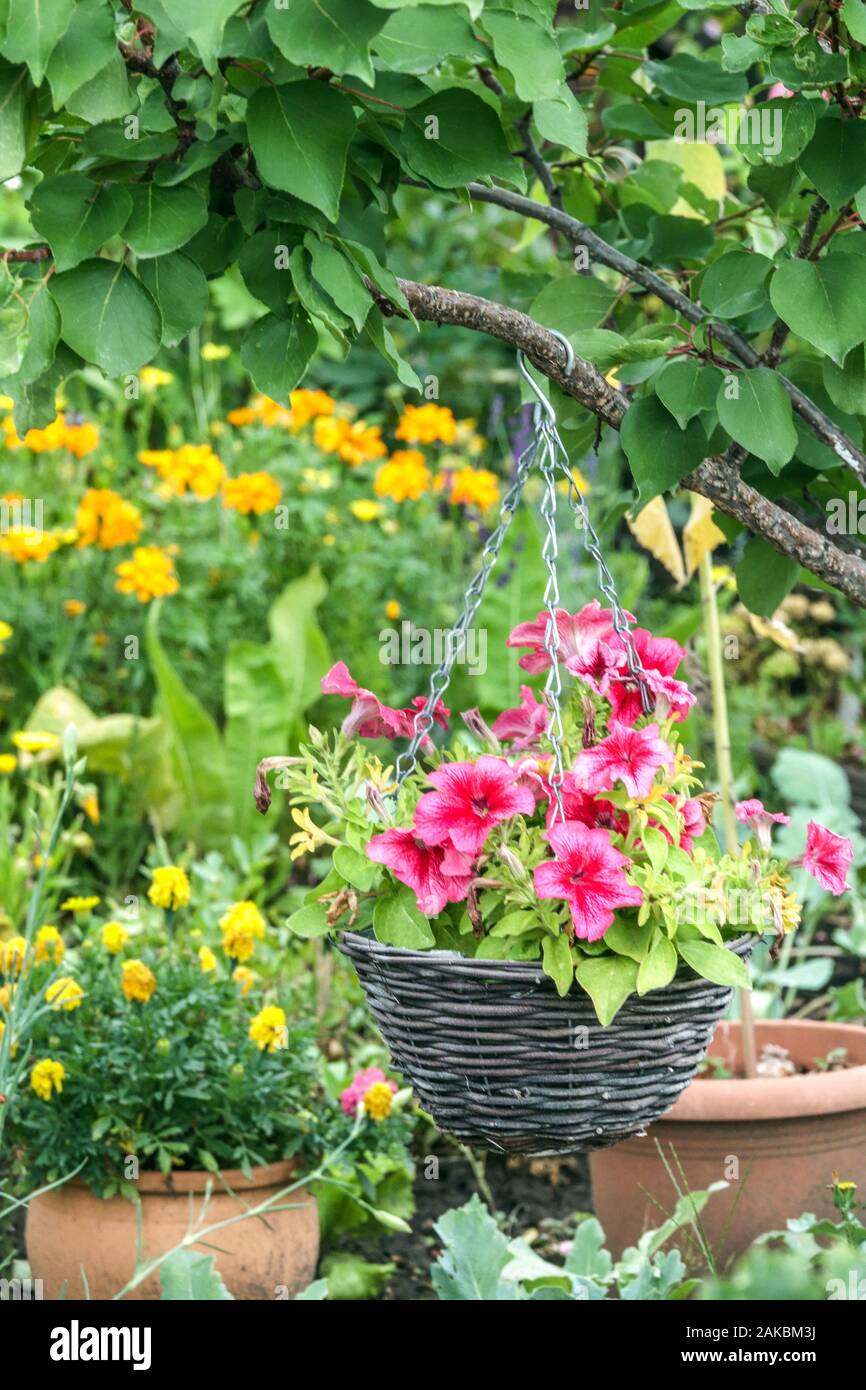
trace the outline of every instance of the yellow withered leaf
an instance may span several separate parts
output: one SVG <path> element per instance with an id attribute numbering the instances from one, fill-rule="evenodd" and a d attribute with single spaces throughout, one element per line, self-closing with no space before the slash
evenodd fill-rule
<path id="1" fill-rule="evenodd" d="M 689 518 L 683 529 L 686 572 L 688 579 L 695 573 L 704 555 L 726 542 L 726 538 L 713 520 L 713 506 L 710 500 L 698 494 L 693 493 Z"/>
<path id="2" fill-rule="evenodd" d="M 679 586 L 685 583 L 687 577 L 681 550 L 663 498 L 657 495 L 633 519 L 626 515 L 626 521 L 631 531 L 640 544 L 652 554 L 668 571 Z"/>

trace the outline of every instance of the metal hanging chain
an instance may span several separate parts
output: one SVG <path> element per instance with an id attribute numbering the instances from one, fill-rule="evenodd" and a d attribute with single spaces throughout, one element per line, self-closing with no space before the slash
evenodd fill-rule
<path id="1" fill-rule="evenodd" d="M 574 479 L 565 447 L 558 433 L 554 408 L 528 369 L 523 352 L 517 352 L 518 369 L 537 398 L 533 406 L 533 438 L 518 459 L 515 480 L 502 502 L 499 525 L 484 545 L 481 565 L 466 591 L 461 616 L 451 633 L 444 658 L 432 674 L 426 703 L 415 716 L 412 739 L 395 764 L 397 789 L 416 767 L 419 749 L 434 723 L 434 710 L 448 687 L 451 673 L 466 633 L 482 601 L 487 579 L 497 560 L 529 474 L 538 462 L 545 484 L 540 511 L 546 528 L 542 552 L 548 575 L 544 596 L 547 616 L 543 645 L 551 660 L 544 692 L 550 715 L 546 733 L 552 749 L 550 783 L 555 805 L 552 821 L 563 817 L 561 786 L 563 779 L 561 689 L 557 616 L 559 597 L 557 570 L 558 548 L 556 529 L 556 472 L 563 473 L 568 483 L 568 504 L 577 517 L 584 547 L 596 563 L 598 587 L 611 606 L 613 628 L 624 644 L 629 673 L 638 685 L 645 714 L 655 705 L 627 618 L 621 604 L 584 499 Z M 574 352 L 567 338 L 556 330 L 549 330 L 564 347 L 567 375 L 574 366 Z"/>

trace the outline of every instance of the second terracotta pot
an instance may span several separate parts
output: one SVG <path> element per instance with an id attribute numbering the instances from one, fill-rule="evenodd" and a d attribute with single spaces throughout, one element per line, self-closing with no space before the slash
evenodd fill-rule
<path id="1" fill-rule="evenodd" d="M 26 1236 L 28 1258 L 34 1279 L 42 1279 L 45 1299 L 111 1299 L 134 1275 L 137 1238 L 137 1205 L 123 1196 L 101 1200 L 84 1185 L 74 1181 L 36 1197 L 29 1206 Z M 319 1253 L 319 1220 L 315 1199 L 302 1186 L 276 1203 L 278 1208 L 258 1217 L 246 1217 L 207 1237 L 208 1245 L 195 1244 L 192 1249 L 214 1255 L 216 1267 L 230 1293 L 237 1299 L 272 1300 L 291 1297 L 313 1280 Z M 294 1181 L 294 1163 L 286 1161 L 254 1169 L 249 1179 L 239 1170 L 227 1170 L 220 1176 L 199 1172 L 179 1172 L 166 1177 L 157 1173 L 142 1173 L 137 1182 L 142 1208 L 143 1249 L 145 1261 L 174 1248 L 185 1236 L 192 1220 L 197 1228 L 233 1218 L 277 1195 Z M 131 1299 L 153 1299 L 161 1297 L 158 1271 L 125 1296 Z M 213 1189 L 203 1217 L 203 1206 L 208 1182 Z"/>
<path id="2" fill-rule="evenodd" d="M 807 1067 L 843 1047 L 852 1066 L 836 1071 L 817 1071 L 784 1078 L 745 1080 L 696 1079 L 688 1086 L 671 1110 L 642 1136 L 590 1156 L 594 1208 L 606 1234 L 608 1247 L 617 1256 L 646 1230 L 659 1227 L 676 1203 L 677 1193 L 658 1151 L 658 1143 L 675 1170 L 681 1164 L 680 1185 L 699 1192 L 722 1178 L 729 1188 L 711 1197 L 700 1219 L 720 1267 L 768 1230 L 785 1228 L 787 1220 L 807 1212 L 832 1217 L 832 1172 L 866 1187 L 866 1029 L 850 1025 L 782 1020 L 756 1024 L 758 1050 L 770 1042 L 788 1049 L 794 1061 Z M 720 1023 L 709 1052 L 724 1058 L 734 1072 L 742 1065 L 739 1022 Z"/>

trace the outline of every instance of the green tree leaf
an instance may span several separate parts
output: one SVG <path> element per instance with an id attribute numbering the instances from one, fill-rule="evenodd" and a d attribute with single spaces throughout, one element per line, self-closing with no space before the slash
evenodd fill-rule
<path id="1" fill-rule="evenodd" d="M 7 8 L 6 36 L 2 48 L 3 56 L 13 63 L 25 63 L 29 69 L 34 85 L 40 86 L 45 75 L 46 66 L 55 47 L 69 24 L 76 7 L 76 0 L 39 0 L 34 5 L 33 0 L 8 0 Z"/>
<path id="2" fill-rule="evenodd" d="M 122 264 L 103 260 L 86 260 L 73 269 L 54 276 L 50 283 L 50 292 L 60 311 L 63 340 L 85 360 L 95 363 L 109 376 L 129 374 L 153 358 L 160 346 L 162 325 L 158 308 L 147 290 Z"/>
<path id="3" fill-rule="evenodd" d="M 719 318 L 729 319 L 751 312 L 767 302 L 766 279 L 775 266 L 771 259 L 759 254 L 736 250 L 719 257 L 706 271 L 701 281 L 700 296 L 703 307 Z"/>
<path id="4" fill-rule="evenodd" d="M 741 600 L 751 612 L 767 618 L 772 617 L 782 600 L 791 589 L 799 572 L 799 564 L 782 555 L 760 537 L 754 535 L 748 542 L 736 570 L 737 588 Z"/>
<path id="5" fill-rule="evenodd" d="M 152 183 L 131 186 L 132 210 L 124 229 L 124 238 L 138 258 L 156 257 L 178 250 L 206 225 L 208 218 L 208 210 L 204 198 L 192 188 L 162 188 Z"/>
<path id="6" fill-rule="evenodd" d="M 678 358 L 665 367 L 655 382 L 656 395 L 681 427 L 685 428 L 689 421 L 707 410 L 714 410 L 722 375 L 718 368 L 700 363 L 693 358 Z"/>
<path id="7" fill-rule="evenodd" d="M 139 268 L 139 277 L 158 306 L 162 321 L 162 341 L 167 346 L 176 346 L 190 330 L 203 322 L 208 308 L 208 287 L 204 274 L 198 264 L 182 252 L 142 260 Z"/>
<path id="8" fill-rule="evenodd" d="M 197 50 L 207 71 L 211 73 L 216 71 L 219 51 L 226 22 L 241 6 L 241 0 L 207 0 L 204 4 L 199 0 L 160 0 L 161 6 L 170 22 L 181 35 L 188 36 Z"/>
<path id="9" fill-rule="evenodd" d="M 416 175 L 441 188 L 456 188 L 476 179 L 486 182 L 496 178 L 508 183 L 525 186 L 523 174 L 510 152 L 499 118 L 489 104 L 474 93 L 462 88 L 447 88 L 429 97 L 407 111 L 402 141 L 408 163 Z"/>
<path id="10" fill-rule="evenodd" d="M 46 74 L 52 93 L 53 108 L 57 112 L 66 104 L 71 96 L 100 73 L 118 53 L 112 11 L 104 0 L 78 0 L 67 28 L 51 53 L 46 69 Z"/>
<path id="11" fill-rule="evenodd" d="M 337 219 L 348 149 L 355 127 L 355 119 L 350 102 L 325 82 L 307 81 L 279 87 L 266 87 L 255 92 L 248 103 L 247 124 L 251 146 L 262 178 L 273 188 L 283 190 L 320 209 L 332 223 Z"/>
<path id="12" fill-rule="evenodd" d="M 562 146 L 574 154 L 587 154 L 588 121 L 584 111 L 568 88 L 563 86 L 557 99 L 538 99 L 533 102 L 533 118 L 537 129 L 543 139 Z"/>
<path id="13" fill-rule="evenodd" d="M 866 184 L 866 126 L 859 120 L 844 120 L 826 116 L 819 121 L 814 135 L 799 159 L 801 170 L 833 209 L 839 207 Z"/>
<path id="14" fill-rule="evenodd" d="M 296 65 L 325 67 L 338 74 L 353 73 L 372 85 L 375 76 L 369 52 L 370 41 L 386 23 L 387 15 L 368 0 L 292 0 L 292 6 L 279 8 L 268 4 L 266 22 L 274 43 L 289 61 Z"/>
<path id="15" fill-rule="evenodd" d="M 28 87 L 26 71 L 3 63 L 0 66 L 0 181 L 4 181 L 20 173 L 25 160 L 26 150 L 26 118 Z"/>
<path id="16" fill-rule="evenodd" d="M 635 401 L 626 412 L 620 432 L 621 445 L 629 463 L 642 502 L 646 502 L 675 486 L 707 456 L 707 437 L 698 420 L 691 420 L 683 430 L 656 396 L 648 396 Z"/>
<path id="17" fill-rule="evenodd" d="M 132 209 L 132 199 L 126 188 L 114 183 L 96 183 L 78 172 L 47 176 L 38 184 L 31 197 L 30 208 L 34 228 L 48 243 L 53 253 L 56 270 L 60 272 L 68 270 L 95 254 L 107 240 L 123 230 Z"/>
<path id="18" fill-rule="evenodd" d="M 775 272 L 770 282 L 770 299 L 776 311 L 795 333 L 829 356 L 841 367 L 848 351 L 866 338 L 866 262 L 861 256 L 838 253 L 817 262 L 794 259 L 783 262 Z"/>
<path id="19" fill-rule="evenodd" d="M 287 401 L 290 392 L 300 381 L 318 342 L 316 331 L 305 309 L 295 304 L 286 320 L 269 314 L 252 325 L 242 343 L 240 353 L 242 363 L 252 378 L 258 390 L 278 401 Z"/>
<path id="20" fill-rule="evenodd" d="M 525 101 L 557 97 L 562 90 L 563 78 L 562 58 L 555 38 L 531 16 L 502 9 L 485 7 L 483 18 L 483 25 L 492 42 L 497 63 L 508 70 L 513 76 L 518 97 Z"/>
<path id="21" fill-rule="evenodd" d="M 484 62 L 490 52 L 475 38 L 470 24 L 460 7 L 440 8 L 428 3 L 422 3 L 410 9 L 398 10 L 391 14 L 384 27 L 372 41 L 372 49 L 387 67 L 396 72 L 424 75 L 447 56 L 457 56 L 473 62 Z"/>
<path id="22" fill-rule="evenodd" d="M 791 400 L 774 371 L 761 367 L 738 373 L 732 382 L 723 383 L 719 389 L 716 403 L 721 425 L 734 440 L 766 463 L 775 476 L 794 455 L 797 445 L 797 435 L 793 422 Z"/>

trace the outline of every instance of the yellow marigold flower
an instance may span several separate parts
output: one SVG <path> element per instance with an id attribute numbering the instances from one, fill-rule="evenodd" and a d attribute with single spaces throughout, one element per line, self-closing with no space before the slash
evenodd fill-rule
<path id="1" fill-rule="evenodd" d="M 485 469 L 476 469 L 466 466 L 456 471 L 451 477 L 450 498 L 452 503 L 475 507 L 480 511 L 485 511 L 497 503 L 500 497 L 499 483 L 495 474 Z"/>
<path id="2" fill-rule="evenodd" d="M 73 1011 L 79 1007 L 84 996 L 84 991 L 80 985 L 74 978 L 67 976 L 58 979 L 48 986 L 45 992 L 46 998 L 54 1010 Z"/>
<path id="3" fill-rule="evenodd" d="M 97 792 L 91 792 L 84 796 L 81 801 L 81 808 L 90 822 L 95 825 L 100 824 L 100 808 Z"/>
<path id="4" fill-rule="evenodd" d="M 5 642 L 14 634 L 14 628 L 4 621 L 0 620 L 0 655 L 5 649 Z"/>
<path id="5" fill-rule="evenodd" d="M 121 987 L 125 998 L 131 1002 L 147 1003 L 156 989 L 157 983 L 155 975 L 145 963 L 138 959 L 123 961 Z"/>
<path id="6" fill-rule="evenodd" d="M 232 980 L 239 986 L 241 994 L 244 996 L 248 995 L 256 978 L 256 973 L 248 967 L 243 965 L 238 965 L 232 973 Z"/>
<path id="7" fill-rule="evenodd" d="M 203 973 L 209 973 L 215 971 L 217 967 L 217 958 L 211 949 L 206 945 L 202 945 L 198 951 L 198 957 L 201 969 Z"/>
<path id="8" fill-rule="evenodd" d="M 175 379 L 173 374 L 153 366 L 143 366 L 139 372 L 139 379 L 145 390 L 151 390 L 171 383 Z"/>
<path id="9" fill-rule="evenodd" d="M 363 1106 L 369 1116 L 376 1122 L 381 1122 L 390 1115 L 393 1101 L 393 1093 L 389 1085 L 384 1082 L 376 1082 L 368 1088 L 363 1097 Z"/>
<path id="10" fill-rule="evenodd" d="M 211 342 L 207 342 L 202 346 L 200 355 L 204 360 L 210 362 L 226 360 L 230 355 L 231 350 L 228 345 Z"/>
<path id="11" fill-rule="evenodd" d="M 4 975 L 16 977 L 20 975 L 26 957 L 27 947 L 25 937 L 18 935 L 0 944 L 0 964 Z"/>
<path id="12" fill-rule="evenodd" d="M 5 775 L 10 775 L 15 771 L 18 765 L 18 759 L 14 754 L 2 753 L 0 756 L 0 774 Z"/>
<path id="13" fill-rule="evenodd" d="M 104 648 L 109 644 L 110 638 L 107 633 L 99 631 L 92 635 L 92 641 L 97 648 Z"/>
<path id="14" fill-rule="evenodd" d="M 180 585 L 175 573 L 172 558 L 166 551 L 156 546 L 145 546 L 134 549 L 132 559 L 120 563 L 114 572 L 119 576 L 114 589 L 125 594 L 134 594 L 139 602 L 145 603 L 155 598 L 174 594 L 179 591 Z"/>
<path id="15" fill-rule="evenodd" d="M 44 1101 L 50 1101 L 54 1092 L 60 1094 L 62 1090 L 62 1084 L 66 1074 L 63 1064 L 57 1061 L 47 1058 L 35 1064 L 31 1071 L 30 1079 L 31 1087 L 37 1096 Z"/>
<path id="16" fill-rule="evenodd" d="M 433 403 L 429 403 L 419 407 L 407 404 L 395 432 L 396 438 L 411 443 L 428 443 L 441 442 L 450 446 L 457 440 L 457 423 L 450 409 Z"/>
<path id="17" fill-rule="evenodd" d="M 77 457 L 81 458 L 92 452 L 97 446 L 99 442 L 99 429 L 89 421 L 71 425 L 66 424 L 64 419 L 63 443 L 67 449 Z"/>
<path id="18" fill-rule="evenodd" d="M 65 946 L 59 931 L 55 925 L 43 925 L 37 932 L 35 939 L 35 960 L 37 965 L 50 962 L 56 965 L 60 963 L 65 951 Z"/>
<path id="19" fill-rule="evenodd" d="M 368 426 L 364 420 L 351 423 L 343 417 L 321 417 L 316 420 L 314 426 L 314 443 L 325 453 L 337 454 L 354 468 L 367 461 L 384 457 L 387 453 L 387 448 L 381 437 L 381 426 Z"/>
<path id="20" fill-rule="evenodd" d="M 37 754 L 43 752 L 54 751 L 60 747 L 60 739 L 58 735 L 50 731 L 38 730 L 20 730 L 12 733 L 12 743 L 20 751 L 30 754 Z"/>
<path id="21" fill-rule="evenodd" d="M 135 506 L 110 489 L 90 489 L 86 490 L 75 513 L 79 549 L 95 544 L 104 551 L 134 542 L 139 538 L 143 523 L 141 514 Z"/>
<path id="22" fill-rule="evenodd" d="M 76 913 L 89 913 L 102 900 L 96 895 L 92 896 L 72 896 L 66 899 L 61 905 L 61 910 Z"/>
<path id="23" fill-rule="evenodd" d="M 349 509 L 354 516 L 363 522 L 369 522 L 378 519 L 382 514 L 383 509 L 381 504 L 369 499 L 358 499 L 350 503 Z"/>
<path id="24" fill-rule="evenodd" d="M 63 601 L 62 607 L 64 611 L 68 616 L 75 617 L 82 616 L 87 610 L 87 606 L 82 600 L 71 598 Z"/>
<path id="25" fill-rule="evenodd" d="M 396 600 L 390 600 L 386 603 L 384 611 L 386 618 L 391 621 L 396 621 L 400 616 L 402 610 L 400 603 Z"/>
<path id="26" fill-rule="evenodd" d="M 144 450 L 139 452 L 137 459 L 146 466 L 153 467 L 166 486 L 157 490 L 165 497 L 184 496 L 190 489 L 200 500 L 208 500 L 218 494 L 225 477 L 225 468 L 219 457 L 208 443 L 198 445 L 186 444 L 176 449 Z"/>
<path id="27" fill-rule="evenodd" d="M 181 867 L 173 866 L 161 866 L 154 869 L 152 882 L 148 890 L 148 898 L 155 906 L 172 910 L 189 905 L 190 898 L 190 884 L 187 874 Z"/>
<path id="28" fill-rule="evenodd" d="M 235 478 L 226 480 L 223 489 L 223 506 L 246 515 L 253 513 L 260 515 L 275 508 L 279 502 L 282 492 L 281 486 L 271 475 L 264 471 L 252 473 L 244 473 Z"/>
<path id="29" fill-rule="evenodd" d="M 19 564 L 25 564 L 29 562 L 44 563 L 59 547 L 60 541 L 50 532 L 29 526 L 14 527 L 0 537 L 0 553 L 8 555 Z"/>
<path id="30" fill-rule="evenodd" d="M 124 947 L 129 938 L 129 934 L 120 922 L 113 920 L 104 924 L 101 931 L 101 939 L 103 945 L 109 954 L 114 955 L 119 953 Z"/>
<path id="31" fill-rule="evenodd" d="M 233 904 L 221 918 L 219 925 L 223 935 L 222 947 L 226 955 L 242 963 L 249 959 L 253 954 L 256 939 L 264 939 L 266 928 L 265 922 L 254 902 L 247 900 Z"/>
<path id="32" fill-rule="evenodd" d="M 332 415 L 336 408 L 336 403 L 325 391 L 298 389 L 290 393 L 291 415 L 291 429 L 296 433 L 312 419 Z"/>
<path id="33" fill-rule="evenodd" d="M 287 1039 L 285 1011 L 276 1006 L 267 1006 L 260 1011 L 250 1023 L 249 1036 L 261 1050 L 267 1049 L 271 1054 L 279 1047 L 285 1047 Z"/>
<path id="34" fill-rule="evenodd" d="M 396 450 L 390 460 L 379 468 L 375 476 L 374 489 L 377 495 L 390 497 L 395 501 L 416 500 L 431 487 L 431 475 L 423 455 L 418 449 Z"/>

